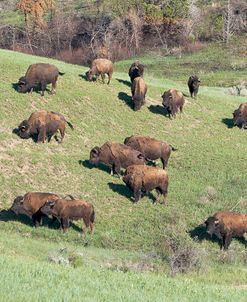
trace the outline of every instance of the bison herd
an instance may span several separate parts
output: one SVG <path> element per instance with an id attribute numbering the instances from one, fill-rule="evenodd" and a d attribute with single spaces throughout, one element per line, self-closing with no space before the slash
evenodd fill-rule
<path id="1" fill-rule="evenodd" d="M 122 179 L 128 188 L 133 192 L 134 202 L 138 202 L 144 195 L 153 190 L 157 192 L 157 202 L 162 197 L 165 204 L 168 191 L 168 174 L 166 169 L 171 152 L 178 150 L 168 143 L 146 136 L 139 136 L 133 135 L 125 138 L 123 143 L 107 141 L 101 147 L 95 146 L 90 152 L 89 162 L 93 165 L 104 164 L 111 168 L 111 175 L 121 176 L 121 169 L 125 169 Z M 92 234 L 94 229 L 95 211 L 93 205 L 82 200 L 75 199 L 70 195 L 63 197 L 52 193 L 30 192 L 22 196 L 16 197 L 10 209 L 16 214 L 25 214 L 31 218 L 35 226 L 41 226 L 43 216 L 53 217 L 51 223 L 58 219 L 60 227 L 64 232 L 68 229 L 70 220 L 82 219 L 85 225 L 84 234 L 89 228 Z M 31 114 L 28 120 L 24 120 L 13 132 L 23 139 L 32 138 L 44 143 L 47 138 L 48 142 L 53 135 L 58 142 L 57 132 L 60 132 L 60 143 L 64 139 L 66 124 L 73 130 L 73 125 L 60 113 L 39 110 Z M 247 230 L 247 215 L 228 211 L 222 211 L 210 216 L 205 222 L 207 234 L 218 236 L 222 248 L 227 249 L 233 237 L 242 236 Z M 41 95 L 44 95 L 47 84 L 52 84 L 51 93 L 55 93 L 57 79 L 59 75 L 63 75 L 54 65 L 39 63 L 30 65 L 25 75 L 19 79 L 17 90 L 22 93 L 31 92 L 36 88 L 41 89 Z M 147 86 L 144 80 L 144 65 L 136 61 L 130 66 L 128 74 L 131 82 L 131 91 L 134 111 L 140 110 L 145 103 L 145 98 L 147 91 Z M 170 118 L 175 117 L 178 111 L 182 114 L 185 101 L 183 93 L 175 89 L 170 89 L 162 94 L 162 103 Z M 108 77 L 108 84 L 110 84 L 113 72 L 113 63 L 106 59 L 96 59 L 92 62 L 90 70 L 86 72 L 86 79 L 91 82 L 95 75 L 96 81 L 100 75 L 104 83 L 106 73 Z M 233 123 L 243 128 L 247 125 L 247 103 L 243 103 L 233 113 Z M 200 79 L 194 75 L 189 77 L 188 86 L 191 97 L 196 98 L 199 89 Z M 160 159 L 162 163 L 163 169 L 155 167 L 154 161 Z"/>

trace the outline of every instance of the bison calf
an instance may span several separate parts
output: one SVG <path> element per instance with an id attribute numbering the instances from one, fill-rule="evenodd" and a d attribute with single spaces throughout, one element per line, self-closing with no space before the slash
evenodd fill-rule
<path id="1" fill-rule="evenodd" d="M 218 212 L 208 218 L 205 222 L 207 230 L 207 233 L 211 235 L 216 235 L 220 240 L 221 249 L 223 248 L 226 250 L 229 246 L 233 237 L 239 237 L 243 236 L 244 233 L 247 232 L 247 215 L 239 213 L 227 211 L 221 211 L 223 212 Z"/>
<path id="2" fill-rule="evenodd" d="M 24 195 L 25 196 L 20 196 L 16 197 L 10 209 L 11 210 L 17 215 L 20 214 L 24 214 L 28 216 L 32 219 L 35 226 L 40 226 L 42 223 L 42 217 L 43 215 L 40 210 L 43 205 L 49 200 L 51 200 L 55 202 L 60 198 L 58 195 L 51 193 L 33 192 L 29 192 Z"/>
<path id="3" fill-rule="evenodd" d="M 168 190 L 168 175 L 166 171 L 162 169 L 152 167 L 137 165 L 132 165 L 127 168 L 124 175 L 123 180 L 128 187 L 133 191 L 134 195 L 135 202 L 136 202 L 147 193 L 155 189 L 156 189 L 158 196 L 157 201 L 159 201 L 161 193 L 163 195 L 164 201 L 163 203 L 165 203 Z"/>
<path id="4" fill-rule="evenodd" d="M 142 153 L 144 156 L 146 160 L 155 160 L 160 158 L 162 162 L 164 170 L 166 166 L 172 150 L 174 151 L 177 150 L 167 143 L 147 136 L 138 136 L 132 135 L 134 136 L 128 137 L 124 140 L 124 144 Z"/>
<path id="5" fill-rule="evenodd" d="M 131 165 L 135 164 L 144 165 L 145 163 L 145 159 L 141 152 L 135 150 L 123 144 L 115 142 L 107 142 L 99 148 L 97 146 L 92 149 L 90 153 L 90 162 L 96 166 L 100 161 L 107 165 L 111 167 L 111 175 L 115 174 L 119 175 L 121 171 L 121 167 L 126 168 Z"/>
<path id="6" fill-rule="evenodd" d="M 196 98 L 199 88 L 200 83 L 200 79 L 196 76 L 190 76 L 188 80 L 188 85 L 191 96 L 192 97 Z"/>
<path id="7" fill-rule="evenodd" d="M 51 138 L 58 130 L 61 135 L 60 143 L 62 142 L 65 134 L 66 122 L 73 130 L 73 125 L 64 118 L 64 116 L 59 113 L 52 112 L 48 112 L 44 110 L 40 110 L 35 112 L 31 114 L 28 120 L 24 120 L 18 127 L 18 128 L 13 131 L 22 138 L 26 139 L 37 136 L 37 142 L 45 142 L 47 137 L 49 142 Z M 57 135 L 55 138 L 57 139 Z"/>
<path id="8" fill-rule="evenodd" d="M 234 125 L 236 125 L 242 128 L 243 130 L 247 125 L 247 102 L 245 103 L 240 104 L 239 108 L 234 111 L 233 114 L 233 121 Z"/>
<path id="9" fill-rule="evenodd" d="M 144 71 L 144 65 L 140 64 L 139 61 L 134 61 L 136 62 L 132 63 L 129 69 L 129 70 L 128 74 L 131 80 L 131 84 L 133 82 L 136 77 L 143 77 Z"/>
<path id="10" fill-rule="evenodd" d="M 174 117 L 175 117 L 177 112 L 179 108 L 181 114 L 182 112 L 185 101 L 183 94 L 183 93 L 175 89 L 171 89 L 167 91 L 162 95 L 163 101 L 162 103 L 169 115 L 169 118 Z"/>
<path id="11" fill-rule="evenodd" d="M 144 105 L 145 101 L 145 98 L 147 90 L 147 86 L 143 78 L 141 77 L 136 77 L 133 81 L 131 88 L 132 98 L 132 99 L 134 103 L 134 111 L 140 110 L 141 106 Z"/>
<path id="12" fill-rule="evenodd" d="M 72 200 L 60 199 L 56 201 L 49 200 L 45 203 L 41 209 L 41 212 L 46 215 L 51 215 L 55 217 L 59 220 L 61 224 L 60 226 L 65 233 L 69 226 L 69 220 L 76 220 L 83 219 L 84 223 L 86 227 L 84 231 L 86 233 L 87 229 L 90 228 L 92 234 L 93 233 L 94 227 L 95 213 L 93 205 L 84 201 L 80 200 Z"/>
<path id="13" fill-rule="evenodd" d="M 95 74 L 96 78 L 96 82 L 98 78 L 100 74 L 104 84 L 105 74 L 109 75 L 108 76 L 108 83 L 106 84 L 109 84 L 111 80 L 113 72 L 113 64 L 110 60 L 106 59 L 96 59 L 92 62 L 90 70 L 87 72 L 86 73 L 86 77 L 88 81 L 92 81 Z"/>
<path id="14" fill-rule="evenodd" d="M 35 87 L 40 86 L 42 92 L 41 95 L 43 96 L 46 89 L 47 84 L 52 84 L 52 93 L 55 93 L 57 79 L 59 74 L 60 75 L 64 75 L 64 73 L 59 72 L 58 68 L 55 66 L 50 64 L 40 63 L 36 63 L 38 64 L 33 64 L 29 66 L 26 72 L 25 76 L 24 76 L 19 79 L 18 86 L 18 92 L 23 93 L 25 93 L 33 90 Z"/>

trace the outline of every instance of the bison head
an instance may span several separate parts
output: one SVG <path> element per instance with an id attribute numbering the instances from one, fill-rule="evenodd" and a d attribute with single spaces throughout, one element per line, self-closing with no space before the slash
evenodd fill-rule
<path id="1" fill-rule="evenodd" d="M 241 111 L 238 109 L 236 109 L 233 113 L 233 121 L 234 125 L 238 125 L 242 123 L 242 118 Z"/>
<path id="2" fill-rule="evenodd" d="M 54 209 L 53 209 L 55 205 L 56 201 L 49 200 L 41 207 L 40 211 L 44 214 L 48 216 L 50 215 L 54 215 Z"/>
<path id="3" fill-rule="evenodd" d="M 24 211 L 23 204 L 24 200 L 23 196 L 19 196 L 15 198 L 13 203 L 10 209 L 12 211 L 17 215 L 20 214 L 25 214 L 26 212 Z"/>
<path id="4" fill-rule="evenodd" d="M 96 147 L 93 148 L 90 152 L 90 160 L 89 160 L 91 164 L 96 165 L 99 163 L 100 159 L 100 148 L 96 146 Z"/>
<path id="5" fill-rule="evenodd" d="M 85 73 L 86 77 L 86 78 L 88 81 L 92 81 L 93 79 L 93 74 L 91 70 L 90 70 Z"/>
<path id="6" fill-rule="evenodd" d="M 30 136 L 30 128 L 29 124 L 27 120 L 25 120 L 19 125 L 18 130 L 18 132 L 17 130 L 19 136 L 24 139 L 28 139 Z"/>
<path id="7" fill-rule="evenodd" d="M 220 222 L 217 218 L 212 216 L 213 217 L 209 217 L 205 222 L 206 226 L 206 231 L 211 237 L 214 233 L 218 238 L 221 238 L 220 231 Z"/>
<path id="8" fill-rule="evenodd" d="M 30 90 L 29 86 L 25 77 L 21 77 L 19 80 L 17 85 L 19 86 L 17 88 L 18 92 L 23 93 L 25 93 L 29 91 Z"/>

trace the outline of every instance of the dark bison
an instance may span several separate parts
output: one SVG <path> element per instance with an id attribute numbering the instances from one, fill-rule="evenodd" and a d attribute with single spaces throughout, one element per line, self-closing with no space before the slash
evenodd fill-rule
<path id="1" fill-rule="evenodd" d="M 64 118 L 64 116 L 59 113 L 52 112 L 48 112 L 44 110 L 40 110 L 35 112 L 31 114 L 28 120 L 24 120 L 19 126 L 18 128 L 13 131 L 15 133 L 25 140 L 31 137 L 38 136 L 37 139 L 38 142 L 45 142 L 46 138 L 48 138 L 48 142 L 55 133 L 59 130 L 60 134 L 61 134 L 61 138 L 60 142 L 62 143 L 65 133 L 66 122 L 73 130 L 73 125 Z"/>
<path id="2" fill-rule="evenodd" d="M 91 150 L 90 155 L 90 162 L 96 166 L 100 161 L 107 165 L 111 167 L 111 176 L 115 173 L 119 175 L 122 168 L 126 168 L 129 166 L 134 164 L 143 165 L 145 164 L 145 159 L 141 152 L 135 150 L 123 144 L 115 142 L 107 142 L 100 147 L 95 147 Z"/>
<path id="3" fill-rule="evenodd" d="M 19 79 L 18 86 L 18 92 L 23 93 L 25 93 L 31 91 L 36 87 L 40 86 L 41 91 L 42 91 L 41 95 L 43 96 L 46 89 L 47 84 L 52 84 L 52 93 L 55 93 L 57 79 L 59 74 L 60 75 L 64 75 L 64 73 L 59 72 L 58 68 L 55 66 L 50 64 L 40 63 L 36 63 L 38 64 L 33 64 L 29 66 L 27 71 L 26 72 L 25 76 L 24 76 Z"/>
<path id="4" fill-rule="evenodd" d="M 233 114 L 233 121 L 234 125 L 236 125 L 242 128 L 243 130 L 246 127 L 247 123 L 247 102 L 245 103 L 240 104 L 239 108 L 234 111 Z"/>
<path id="5" fill-rule="evenodd" d="M 57 194 L 50 193 L 34 192 L 29 192 L 24 195 L 25 196 L 20 196 L 16 197 L 10 209 L 11 210 L 16 214 L 24 214 L 28 216 L 32 219 L 35 226 L 38 226 L 42 224 L 42 217 L 43 215 L 40 210 L 43 205 L 49 200 L 51 200 L 55 202 L 60 198 Z"/>
<path id="6" fill-rule="evenodd" d="M 128 187 L 133 191 L 134 195 L 135 202 L 136 202 L 147 193 L 156 188 L 158 195 L 157 202 L 160 198 L 160 194 L 162 194 L 164 198 L 164 203 L 165 203 L 168 190 L 168 175 L 166 171 L 162 169 L 158 168 L 141 165 L 132 165 L 127 168 L 124 175 L 123 180 Z"/>
<path id="7" fill-rule="evenodd" d="M 190 76 L 188 80 L 188 85 L 191 96 L 192 97 L 196 98 L 199 88 L 200 83 L 200 79 L 197 76 L 193 75 L 194 76 Z"/>
<path id="8" fill-rule="evenodd" d="M 247 232 L 247 215 L 239 213 L 227 211 L 221 211 L 223 212 L 218 212 L 208 218 L 205 222 L 207 230 L 207 233 L 211 235 L 215 235 L 220 239 L 221 249 L 228 249 L 229 246 L 233 237 L 242 237 L 245 232 Z"/>
<path id="9" fill-rule="evenodd" d="M 177 112 L 178 112 L 178 108 L 180 111 L 180 113 L 182 113 L 185 100 L 182 92 L 179 91 L 175 89 L 171 89 L 163 93 L 162 98 L 163 98 L 163 102 L 162 103 L 169 115 L 169 118 L 174 117 L 175 117 Z"/>
<path id="10" fill-rule="evenodd" d="M 144 156 L 146 160 L 155 160 L 160 158 L 162 162 L 164 170 L 166 166 L 172 150 L 173 151 L 178 150 L 176 149 L 167 143 L 147 136 L 138 136 L 132 135 L 134 136 L 128 137 L 124 140 L 124 144 L 136 150 L 141 152 Z"/>
<path id="11" fill-rule="evenodd" d="M 145 101 L 145 97 L 147 90 L 147 86 L 143 78 L 141 77 L 136 77 L 133 81 L 131 88 L 132 98 L 132 99 L 134 103 L 134 111 L 136 111 L 140 109 L 143 104 L 144 106 Z"/>
<path id="12" fill-rule="evenodd" d="M 128 74 L 131 80 L 131 84 L 135 78 L 138 77 L 143 77 L 144 71 L 144 65 L 140 64 L 139 61 L 134 61 L 136 62 L 132 63 L 129 69 L 129 70 Z"/>
<path id="13" fill-rule="evenodd" d="M 103 82 L 104 84 L 105 74 L 109 75 L 108 76 L 108 83 L 106 84 L 109 84 L 111 80 L 113 72 L 113 64 L 110 60 L 106 59 L 96 59 L 92 62 L 90 70 L 86 72 L 86 77 L 88 81 L 92 81 L 95 74 L 96 78 L 96 82 L 100 74 Z"/>
<path id="14" fill-rule="evenodd" d="M 51 215 L 56 218 L 60 221 L 62 229 L 65 233 L 69 226 L 69 220 L 76 220 L 83 219 L 86 227 L 85 233 L 89 227 L 92 234 L 94 227 L 95 212 L 93 205 L 84 201 L 80 200 L 72 200 L 60 199 L 55 201 L 51 199 L 46 202 L 41 208 L 41 212 L 46 215 Z"/>

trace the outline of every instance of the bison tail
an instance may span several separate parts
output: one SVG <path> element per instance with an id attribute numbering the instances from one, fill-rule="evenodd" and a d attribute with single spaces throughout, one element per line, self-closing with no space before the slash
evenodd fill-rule
<path id="1" fill-rule="evenodd" d="M 74 128 L 72 124 L 68 121 L 66 119 L 66 122 L 71 129 L 74 130 Z"/>
<path id="2" fill-rule="evenodd" d="M 72 195 L 68 194 L 62 198 L 65 199 L 70 198 L 71 200 L 75 200 L 75 199 Z"/>
<path id="3" fill-rule="evenodd" d="M 176 151 L 179 150 L 171 145 L 169 145 L 172 151 Z"/>
<path id="4" fill-rule="evenodd" d="M 94 207 L 92 207 L 92 212 L 90 216 L 90 222 L 93 223 L 94 223 L 95 219 L 95 214 Z"/>
<path id="5" fill-rule="evenodd" d="M 59 71 L 59 75 L 63 76 L 65 73 L 63 73 Z"/>

